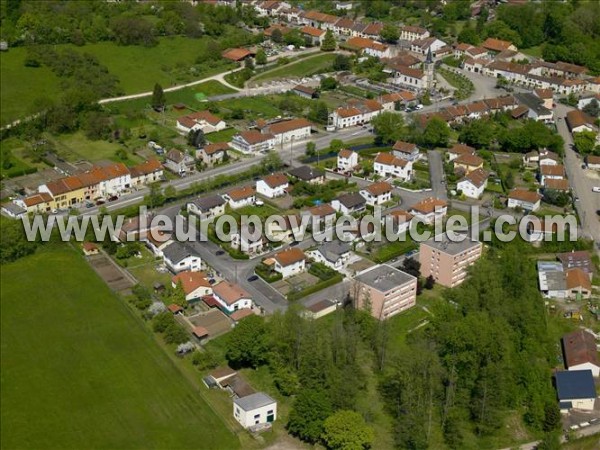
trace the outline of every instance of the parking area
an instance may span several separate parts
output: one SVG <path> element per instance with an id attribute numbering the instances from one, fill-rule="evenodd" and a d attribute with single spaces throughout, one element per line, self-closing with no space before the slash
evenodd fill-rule
<path id="1" fill-rule="evenodd" d="M 88 257 L 90 264 L 94 270 L 107 284 L 112 291 L 120 292 L 129 289 L 135 285 L 135 280 L 123 270 L 118 267 L 104 254 L 101 253 L 97 255 L 93 255 Z"/>

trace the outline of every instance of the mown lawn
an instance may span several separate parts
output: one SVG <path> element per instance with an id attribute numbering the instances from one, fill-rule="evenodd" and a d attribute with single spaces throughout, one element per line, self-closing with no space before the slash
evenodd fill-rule
<path id="1" fill-rule="evenodd" d="M 332 53 L 326 53 L 313 57 L 309 57 L 265 72 L 249 80 L 253 82 L 263 81 L 280 78 L 312 76 L 317 73 L 329 70 L 336 55 Z"/>
<path id="2" fill-rule="evenodd" d="M 94 162 L 104 160 L 108 160 L 116 162 L 123 162 L 127 165 L 136 163 L 142 160 L 130 151 L 127 152 L 128 160 L 123 161 L 116 155 L 116 151 L 125 147 L 117 142 L 111 142 L 103 140 L 93 141 L 88 139 L 81 131 L 75 133 L 62 135 L 56 138 L 52 138 L 55 143 L 58 154 L 70 161 L 75 161 L 85 159 Z"/>
<path id="3" fill-rule="evenodd" d="M 197 387 L 193 386 L 158 345 L 153 336 L 96 275 L 78 253 L 64 245 L 44 249 L 36 254 L 2 267 L 1 324 L 2 409 L 1 416 L 2 449 L 115 448 L 126 449 L 175 448 L 232 449 L 239 448 L 239 441 L 201 398 Z"/>

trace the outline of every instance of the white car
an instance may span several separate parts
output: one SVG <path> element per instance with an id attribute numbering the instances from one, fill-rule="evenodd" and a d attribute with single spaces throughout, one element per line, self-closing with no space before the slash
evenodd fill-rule
<path id="1" fill-rule="evenodd" d="M 419 104 L 415 106 L 415 110 L 421 110 L 423 107 L 423 105 L 421 104 Z"/>
<path id="2" fill-rule="evenodd" d="M 598 193 L 600 193 L 600 186 L 594 186 L 596 187 L 592 187 L 592 191 Z"/>

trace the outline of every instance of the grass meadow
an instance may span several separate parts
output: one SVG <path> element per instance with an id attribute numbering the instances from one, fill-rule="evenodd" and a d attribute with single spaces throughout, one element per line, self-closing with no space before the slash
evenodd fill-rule
<path id="1" fill-rule="evenodd" d="M 1 418 L 1 447 L 7 449 L 111 448 L 128 449 L 193 449 L 239 449 L 239 441 L 200 396 L 199 388 L 192 384 L 158 344 L 153 335 L 91 269 L 80 254 L 66 245 L 45 247 L 37 253 L 2 267 L 1 318 L 2 403 Z"/>
<path id="2" fill-rule="evenodd" d="M 275 69 L 269 70 L 251 79 L 251 82 L 265 81 L 280 78 L 311 76 L 325 70 L 330 69 L 333 62 L 336 56 L 334 53 L 324 53 L 317 56 L 301 59 L 297 62 L 293 62 Z"/>

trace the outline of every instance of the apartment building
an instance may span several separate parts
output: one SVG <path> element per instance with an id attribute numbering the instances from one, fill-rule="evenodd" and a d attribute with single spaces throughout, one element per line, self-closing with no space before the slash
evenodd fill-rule
<path id="1" fill-rule="evenodd" d="M 382 264 L 374 267 L 357 275 L 354 279 L 356 286 L 350 291 L 357 308 L 370 307 L 372 316 L 380 320 L 384 320 L 416 305 L 417 278 L 409 274 L 388 265 Z"/>
<path id="2" fill-rule="evenodd" d="M 446 287 L 454 287 L 462 283 L 466 277 L 467 273 L 467 268 L 477 261 L 480 257 L 482 253 L 482 243 L 471 239 L 467 235 L 461 242 L 455 242 L 449 239 L 445 232 L 439 240 L 439 235 L 420 244 L 419 258 L 421 265 L 421 275 L 425 277 L 432 275 L 436 282 Z"/>

